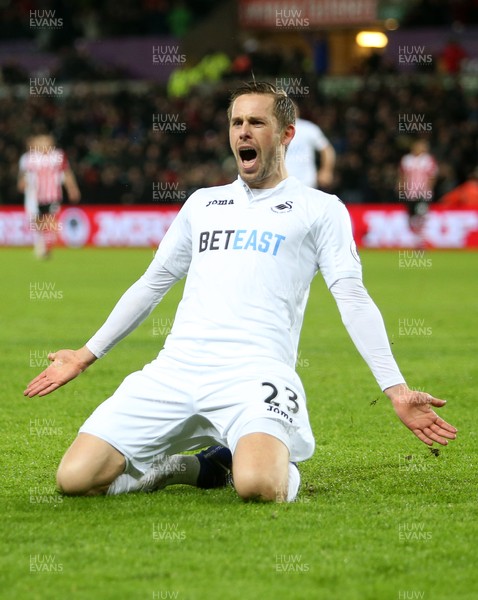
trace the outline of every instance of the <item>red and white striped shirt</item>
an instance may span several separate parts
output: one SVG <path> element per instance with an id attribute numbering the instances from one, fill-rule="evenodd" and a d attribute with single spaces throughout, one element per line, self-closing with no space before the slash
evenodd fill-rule
<path id="1" fill-rule="evenodd" d="M 25 175 L 25 200 L 38 205 L 42 205 L 60 202 L 62 198 L 62 184 L 64 180 L 64 173 L 69 168 L 68 161 L 64 152 L 56 148 L 52 148 L 45 152 L 38 151 L 33 149 L 21 156 L 19 167 L 21 173 Z"/>
<path id="2" fill-rule="evenodd" d="M 431 184 L 432 178 L 436 176 L 438 171 L 437 164 L 433 156 L 427 153 L 423 153 L 416 155 L 410 153 L 406 155 L 401 159 L 400 168 L 402 174 L 403 182 L 401 191 L 407 200 L 432 200 L 433 190 Z"/>

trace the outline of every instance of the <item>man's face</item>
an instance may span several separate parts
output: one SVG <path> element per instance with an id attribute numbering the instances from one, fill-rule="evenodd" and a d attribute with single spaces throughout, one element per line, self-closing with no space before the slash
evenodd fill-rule
<path id="1" fill-rule="evenodd" d="M 34 146 L 37 151 L 46 154 L 50 152 L 53 148 L 53 140 L 50 136 L 46 135 L 39 135 L 34 138 Z"/>
<path id="2" fill-rule="evenodd" d="M 412 154 L 417 155 L 417 156 L 423 153 L 427 153 L 429 150 L 429 146 L 427 141 L 425 140 L 419 140 L 414 143 L 412 149 Z"/>
<path id="3" fill-rule="evenodd" d="M 276 186 L 279 182 L 287 176 L 284 165 L 284 147 L 290 142 L 293 137 L 295 130 L 293 125 L 289 125 L 284 132 L 280 132 L 277 120 L 273 113 L 273 105 L 274 99 L 271 95 L 255 94 L 246 94 L 235 99 L 232 107 L 229 134 L 230 145 L 236 160 L 240 177 L 252 188 L 268 188 Z"/>

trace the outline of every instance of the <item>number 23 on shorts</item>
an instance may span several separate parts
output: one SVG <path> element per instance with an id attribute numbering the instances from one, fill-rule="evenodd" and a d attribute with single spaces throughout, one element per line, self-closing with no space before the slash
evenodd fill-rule
<path id="1" fill-rule="evenodd" d="M 262 382 L 262 386 L 271 393 L 263 401 L 269 405 L 267 411 L 277 414 L 287 419 L 292 423 L 293 420 L 289 413 L 295 414 L 299 411 L 298 395 L 290 388 L 286 386 L 282 386 L 278 388 L 275 384 L 265 381 L 267 382 Z"/>

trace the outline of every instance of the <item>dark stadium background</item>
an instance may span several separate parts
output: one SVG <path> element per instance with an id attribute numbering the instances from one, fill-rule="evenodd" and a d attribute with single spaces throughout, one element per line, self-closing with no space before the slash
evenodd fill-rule
<path id="1" fill-rule="evenodd" d="M 478 163 L 478 4 L 477 0 L 349 1 L 285 2 L 192 0 L 176 2 L 166 0 L 80 1 L 76 3 L 3 0 L 0 4 L 0 207 L 23 204 L 16 186 L 18 161 L 29 135 L 48 130 L 67 155 L 82 192 L 82 205 L 153 205 L 182 202 L 198 187 L 227 183 L 237 176 L 229 148 L 225 111 L 229 92 L 238 81 L 263 78 L 285 87 L 301 106 L 302 116 L 318 123 L 338 153 L 332 191 L 348 205 L 397 203 L 397 168 L 422 118 L 433 154 L 439 165 L 434 201 L 466 180 Z M 360 30 L 382 31 L 388 36 L 388 45 L 383 51 L 359 47 L 354 39 Z M 399 130 L 400 115 L 412 115 L 408 130 Z M 401 61 L 400 48 L 408 49 L 409 60 Z"/>

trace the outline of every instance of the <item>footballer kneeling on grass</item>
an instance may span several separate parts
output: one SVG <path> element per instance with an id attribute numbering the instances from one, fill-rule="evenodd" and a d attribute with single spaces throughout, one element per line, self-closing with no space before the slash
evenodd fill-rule
<path id="1" fill-rule="evenodd" d="M 315 450 L 303 386 L 295 370 L 299 337 L 311 281 L 319 270 L 336 301 L 346 329 L 403 423 L 424 443 L 445 445 L 456 436 L 456 429 L 438 416 L 432 408 L 446 404 L 428 394 L 409 389 L 392 355 L 381 314 L 363 286 L 361 264 L 355 248 L 349 215 L 343 203 L 335 196 L 307 187 L 294 177 L 288 177 L 284 162 L 287 147 L 294 136 L 295 108 L 286 93 L 267 83 L 251 82 L 233 92 L 228 111 L 230 145 L 238 166 L 238 178 L 231 184 L 198 190 L 189 197 L 165 236 L 147 271 L 126 291 L 96 334 L 80 350 L 61 350 L 50 355 L 51 364 L 28 385 L 25 396 L 46 395 L 73 379 L 136 328 L 177 281 L 187 278 L 171 332 L 156 359 L 126 378 L 113 395 L 92 412 L 63 458 L 56 475 L 59 488 L 64 494 L 113 494 L 160 489 L 172 484 L 189 484 L 204 488 L 226 485 L 231 479 L 240 498 L 293 502 L 299 490 L 300 476 L 296 463 L 309 459 Z M 210 447 L 192 456 L 181 452 Z"/>

